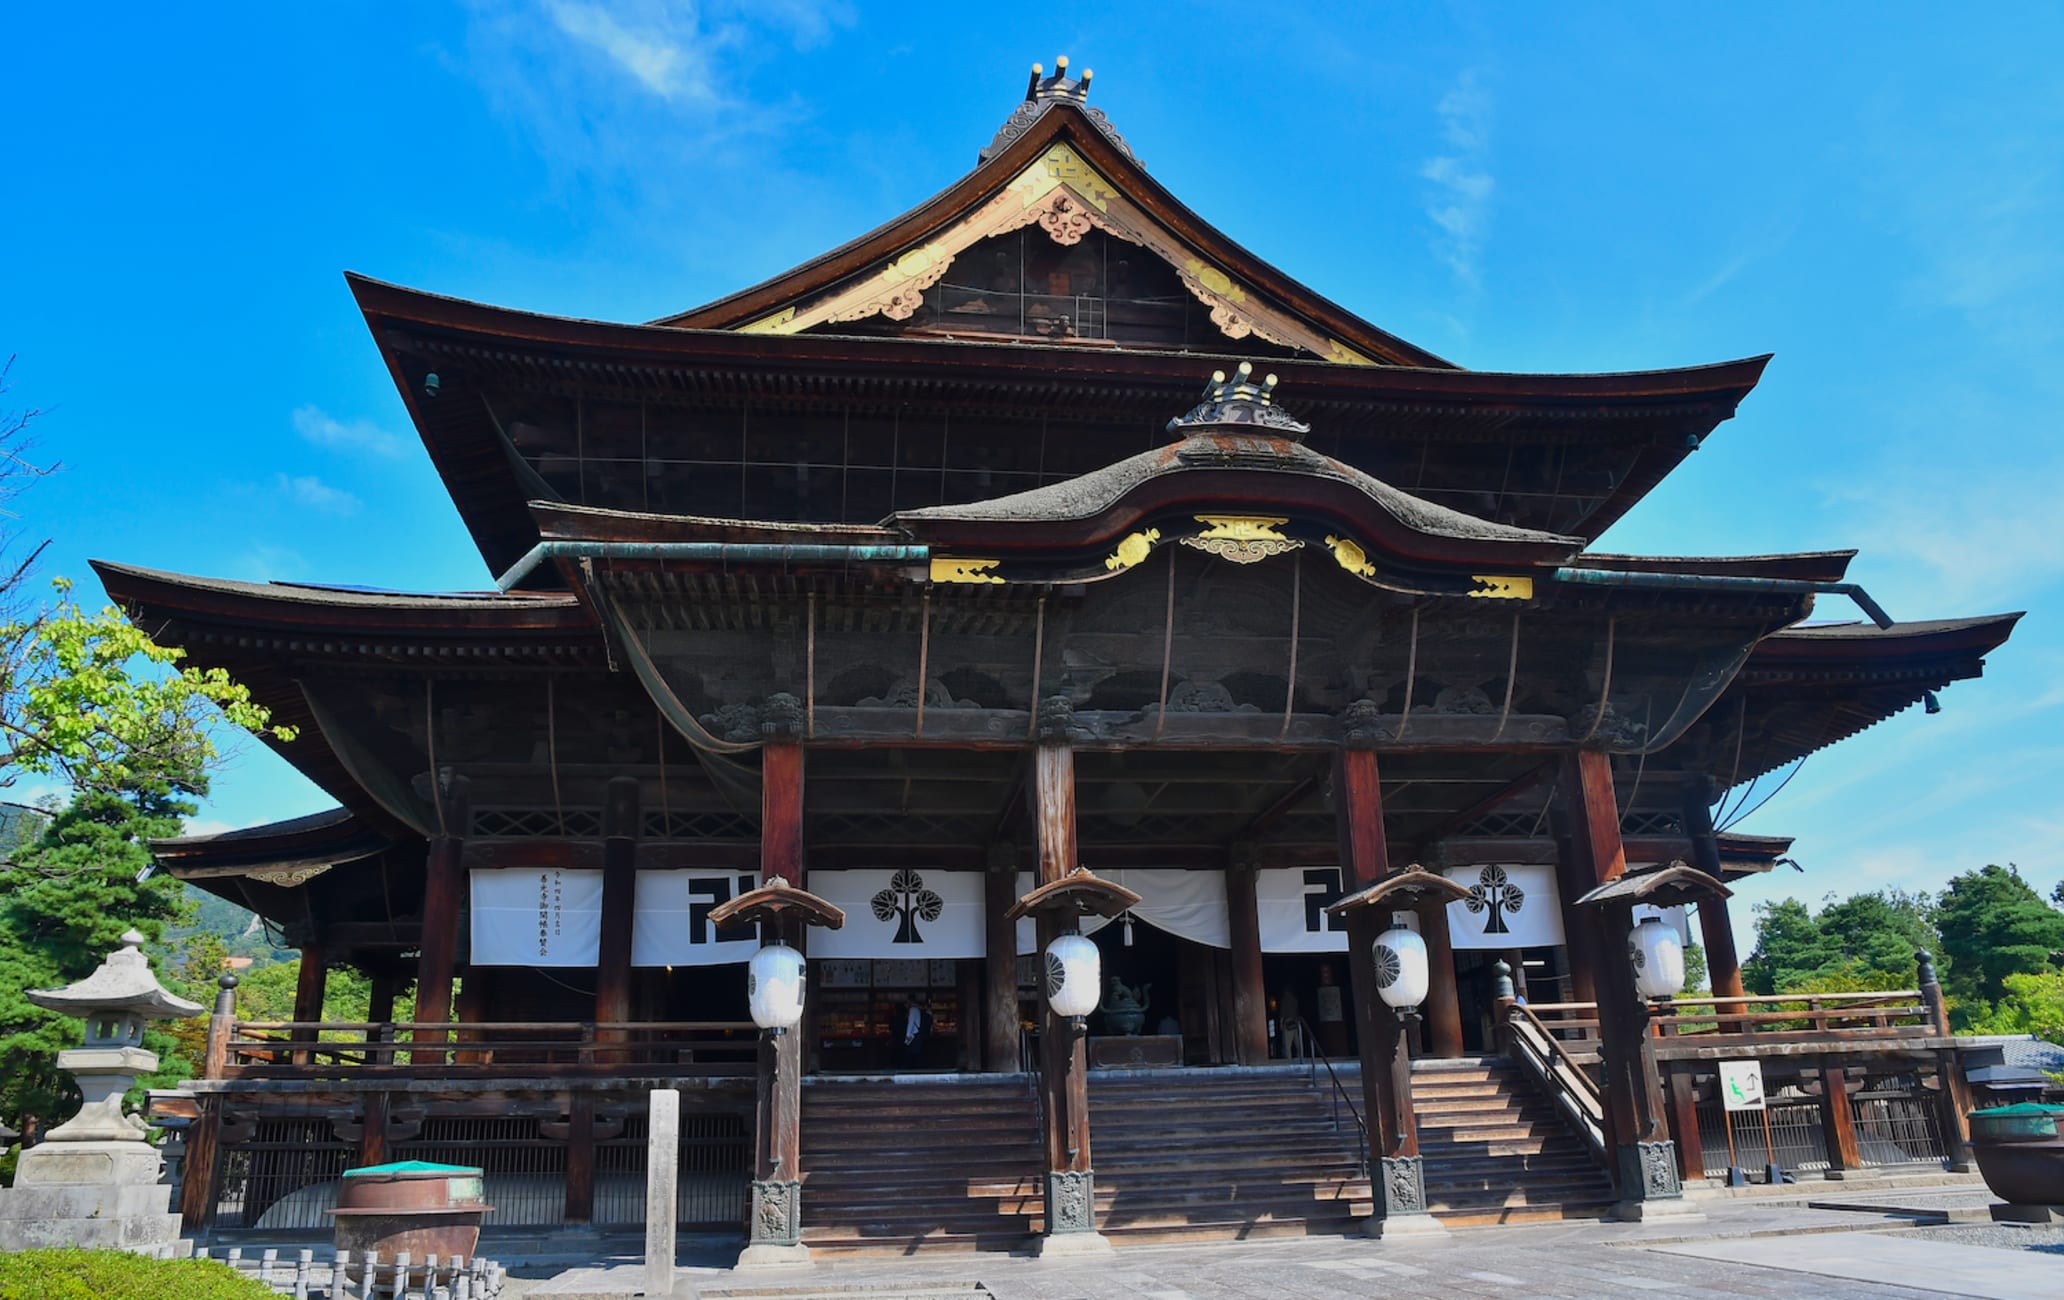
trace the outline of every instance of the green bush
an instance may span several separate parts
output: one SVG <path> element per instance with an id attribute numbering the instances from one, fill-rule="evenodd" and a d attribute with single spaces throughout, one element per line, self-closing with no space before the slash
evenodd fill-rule
<path id="1" fill-rule="evenodd" d="M 276 1300 L 274 1291 L 252 1279 L 242 1277 L 221 1263 L 195 1260 L 157 1260 L 130 1253 L 66 1248 L 0 1254 L 0 1300 Z"/>

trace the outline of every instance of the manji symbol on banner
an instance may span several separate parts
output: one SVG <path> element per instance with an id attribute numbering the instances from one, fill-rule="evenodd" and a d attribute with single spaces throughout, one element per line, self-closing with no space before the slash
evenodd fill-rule
<path id="1" fill-rule="evenodd" d="M 1469 896 L 1448 904 L 1448 922 L 1453 946 L 1457 949 L 1509 949 L 1559 945 L 1564 938 L 1553 866 L 1538 864 L 1491 864 L 1446 869 L 1443 874 L 1469 890 Z"/>

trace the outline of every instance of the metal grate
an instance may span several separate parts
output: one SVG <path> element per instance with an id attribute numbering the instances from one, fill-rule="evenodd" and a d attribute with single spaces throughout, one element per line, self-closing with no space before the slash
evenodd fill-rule
<path id="1" fill-rule="evenodd" d="M 484 1221 L 485 1227 L 550 1226 L 563 1222 L 565 1194 L 566 1150 L 563 1144 L 545 1137 L 535 1116 L 496 1117 L 433 1117 L 425 1120 L 419 1137 L 395 1144 L 394 1159 L 480 1167 L 484 1171 L 486 1196 L 491 1209 Z"/>
<path id="2" fill-rule="evenodd" d="M 329 1230 L 330 1218 L 325 1212 L 336 1205 L 339 1178 L 355 1154 L 352 1145 L 336 1139 L 327 1119 L 269 1119 L 256 1122 L 250 1139 L 223 1149 L 217 1161 L 214 1226 L 224 1230 L 260 1229 L 270 1231 Z"/>
<path id="3" fill-rule="evenodd" d="M 648 839 L 687 840 L 748 840 L 756 838 L 758 831 L 756 824 L 745 817 L 726 812 L 648 811 L 642 817 L 642 834 Z"/>
<path id="4" fill-rule="evenodd" d="M 596 838 L 602 834 L 602 814 L 599 808 L 581 807 L 558 810 L 530 808 L 490 808 L 475 808 L 471 821 L 470 836 L 477 838 Z"/>
<path id="5" fill-rule="evenodd" d="M 1511 837 L 1531 838 L 1544 820 L 1538 812 L 1517 813 L 1489 813 L 1468 824 L 1459 834 L 1466 836 Z"/>
<path id="6" fill-rule="evenodd" d="M 736 1230 L 743 1225 L 747 1202 L 753 1149 L 749 1117 L 730 1113 L 681 1114 L 677 1221 L 682 1227 L 705 1231 Z M 619 1136 L 597 1142 L 594 1220 L 597 1224 L 640 1224 L 644 1218 L 648 1131 L 647 1117 L 641 1113 L 627 1116 Z"/>
<path id="7" fill-rule="evenodd" d="M 1623 836 L 1656 836 L 1675 835 L 1681 833 L 1681 820 L 1677 814 L 1668 812 L 1646 812 L 1642 813 L 1631 813 L 1622 818 L 1621 827 Z"/>
<path id="8" fill-rule="evenodd" d="M 1923 1162 L 1938 1163 L 1945 1158 L 1934 1099 L 1914 1075 L 1868 1080 L 1865 1089 L 1850 1096 L 1861 1159 L 1865 1166 L 1887 1166 Z"/>

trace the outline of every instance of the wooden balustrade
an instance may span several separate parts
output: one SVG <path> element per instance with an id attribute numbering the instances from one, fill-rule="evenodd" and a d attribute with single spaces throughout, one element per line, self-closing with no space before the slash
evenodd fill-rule
<path id="1" fill-rule="evenodd" d="M 637 1074 L 651 1076 L 751 1076 L 756 1070 L 760 1031 L 749 1022 L 328 1022 L 238 1022 L 231 1028 L 220 1070 L 208 1077 L 236 1079 L 466 1078 L 484 1075 L 561 1076 Z"/>
<path id="2" fill-rule="evenodd" d="M 1751 1037 L 1761 1041 L 1801 1041 L 1814 1039 L 1903 1038 L 1932 1035 L 1928 1009 L 1916 989 L 1877 992 L 1792 994 L 1763 997 L 1719 997 L 1693 996 L 1651 1001 L 1651 1031 L 1659 1037 Z"/>

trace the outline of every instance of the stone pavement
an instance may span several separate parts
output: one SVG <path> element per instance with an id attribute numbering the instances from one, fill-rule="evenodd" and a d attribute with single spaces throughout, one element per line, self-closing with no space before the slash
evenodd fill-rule
<path id="1" fill-rule="evenodd" d="M 1466 1298 L 1499 1297 L 1514 1300 L 1640 1296 L 1938 1299 L 1945 1294 L 1990 1296 L 1998 1300 L 2064 1300 L 2064 1259 L 2050 1254 L 1933 1241 L 1907 1217 L 1722 1201 L 1707 1204 L 1708 1220 L 1692 1225 L 1573 1223 L 1458 1231 L 1436 1243 L 1320 1237 L 1122 1249 L 1106 1257 L 1060 1261 L 991 1253 L 899 1258 L 836 1258 L 795 1270 L 733 1272 L 720 1257 L 697 1258 L 676 1273 L 679 1300 L 800 1300 L 843 1295 L 870 1300 L 927 1300 L 981 1296 L 977 1283 L 998 1300 L 1089 1300 L 1106 1296 L 1149 1300 L 1265 1300 L 1354 1296 Z M 509 1294 L 544 1300 L 626 1296 L 637 1286 L 638 1269 L 628 1264 L 515 1284 Z"/>

